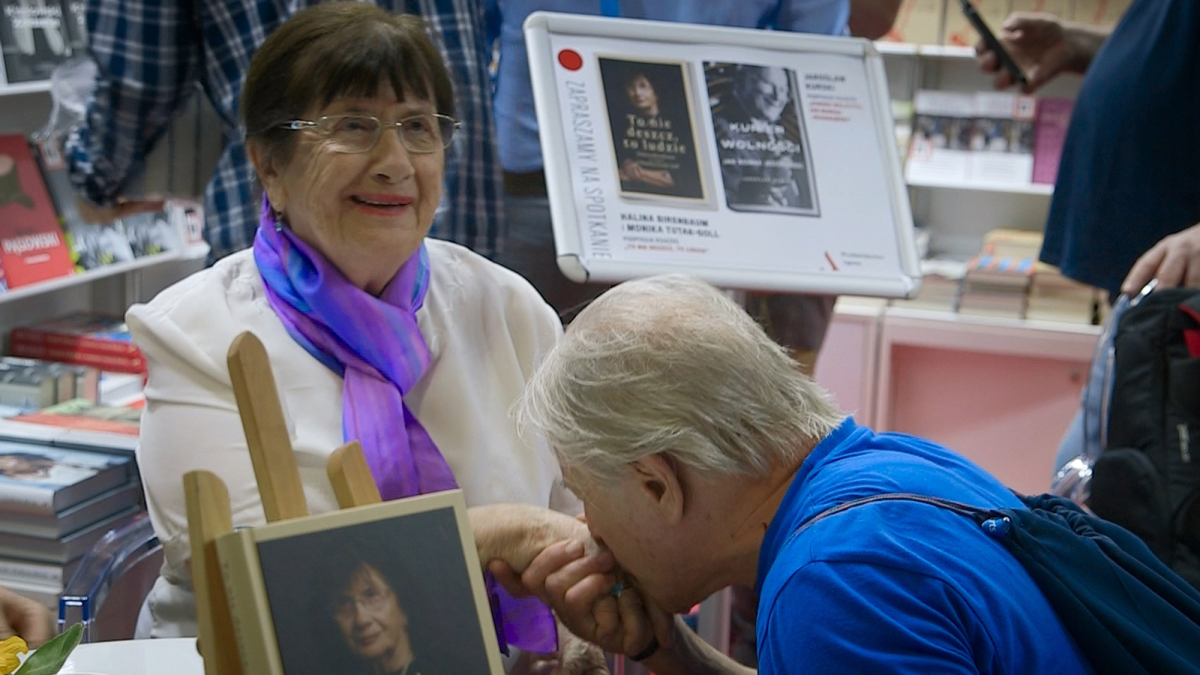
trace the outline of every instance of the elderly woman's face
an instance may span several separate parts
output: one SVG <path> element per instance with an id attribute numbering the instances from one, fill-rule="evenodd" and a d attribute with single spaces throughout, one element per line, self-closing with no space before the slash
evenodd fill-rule
<path id="1" fill-rule="evenodd" d="M 377 117 L 385 125 L 372 149 L 361 152 L 345 152 L 335 148 L 318 130 L 300 131 L 296 149 L 289 162 L 260 176 L 273 207 L 283 213 L 292 230 L 346 272 L 348 265 L 369 265 L 374 260 L 404 262 L 417 248 L 431 227 L 440 198 L 444 164 L 444 149 L 426 153 L 411 153 L 402 143 L 397 128 L 386 125 L 420 114 L 437 113 L 435 105 L 427 99 L 409 95 L 400 103 L 388 83 L 383 82 L 375 98 L 340 98 L 321 109 L 309 111 L 305 118 L 315 120 L 323 116 L 356 113 Z"/>
<path id="2" fill-rule="evenodd" d="M 369 565 L 364 564 L 335 601 L 334 618 L 347 645 L 351 651 L 364 659 L 386 663 L 398 659 L 403 666 L 411 657 L 411 648 L 407 631 L 408 620 L 394 592 L 379 572 Z"/>

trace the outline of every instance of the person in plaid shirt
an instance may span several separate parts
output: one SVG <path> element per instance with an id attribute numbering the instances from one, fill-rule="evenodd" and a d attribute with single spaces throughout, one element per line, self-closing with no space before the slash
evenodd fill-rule
<path id="1" fill-rule="evenodd" d="M 145 165 L 145 158 L 199 83 L 220 119 L 226 144 L 205 192 L 205 238 L 211 246 L 210 262 L 251 245 L 259 217 L 254 176 L 237 121 L 238 98 L 252 54 L 276 27 L 309 4 L 311 0 L 177 0 L 88 0 L 86 13 L 91 53 L 99 68 L 96 87 L 83 122 L 69 135 L 66 152 L 72 181 L 82 198 L 111 215 L 156 208 L 157 204 L 122 201 Z M 463 124 L 463 132 L 447 156 L 445 197 L 430 236 L 452 240 L 491 258 L 500 250 L 499 231 L 500 188 L 484 27 L 484 0 L 375 0 L 391 12 L 421 14 L 452 73 L 459 105 L 456 116 Z"/>

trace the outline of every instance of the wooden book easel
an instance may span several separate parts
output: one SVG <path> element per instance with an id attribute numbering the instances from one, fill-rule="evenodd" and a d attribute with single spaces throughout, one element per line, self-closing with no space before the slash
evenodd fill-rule
<path id="1" fill-rule="evenodd" d="M 247 438 L 249 450 L 267 521 L 272 522 L 307 516 L 308 509 L 267 354 L 259 338 L 246 331 L 234 339 L 227 356 L 235 396 Z M 228 491 L 221 479 L 209 471 L 192 471 L 184 475 L 193 582 L 196 601 L 199 637 L 198 648 L 204 661 L 205 675 L 246 675 L 239 654 L 231 615 L 216 553 L 215 539 L 233 531 Z M 327 461 L 327 469 L 340 509 L 382 502 L 358 441 L 353 441 L 338 448 Z"/>

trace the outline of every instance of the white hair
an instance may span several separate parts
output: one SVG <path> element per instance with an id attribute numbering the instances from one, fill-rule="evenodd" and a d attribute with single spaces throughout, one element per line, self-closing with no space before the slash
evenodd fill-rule
<path id="1" fill-rule="evenodd" d="M 614 480 L 635 460 L 659 453 L 705 473 L 762 477 L 778 466 L 789 466 L 845 419 L 824 391 L 740 307 L 708 283 L 683 275 L 663 275 L 620 284 L 597 299 L 575 319 L 558 345 L 548 355 L 528 385 L 516 411 L 523 427 L 541 430 L 556 451 L 565 470 L 578 469 L 591 479 Z"/>

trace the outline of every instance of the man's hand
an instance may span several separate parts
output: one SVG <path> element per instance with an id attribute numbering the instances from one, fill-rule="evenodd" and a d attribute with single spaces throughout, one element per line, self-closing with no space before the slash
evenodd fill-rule
<path id="1" fill-rule="evenodd" d="M 16 594 L 0 585 L 0 641 L 16 634 L 23 638 L 31 648 L 39 646 L 53 636 L 53 621 L 49 610 L 35 601 Z"/>
<path id="2" fill-rule="evenodd" d="M 1200 288 L 1200 223 L 1180 232 L 1166 237 L 1139 258 L 1132 268 L 1122 285 L 1121 292 L 1127 295 L 1134 295 L 1152 279 L 1158 279 L 1158 288 L 1169 288 L 1182 286 Z"/>
<path id="3" fill-rule="evenodd" d="M 997 36 L 1026 75 L 1027 81 L 1024 91 L 1030 94 L 1063 71 L 1083 74 L 1106 34 L 1067 22 L 1063 22 L 1053 15 L 1040 13 L 1015 13 L 1007 18 Z M 996 89 L 1004 89 L 1014 84 L 1011 75 L 1001 67 L 998 56 L 981 39 L 975 46 L 977 62 L 983 71 L 995 74 Z"/>

